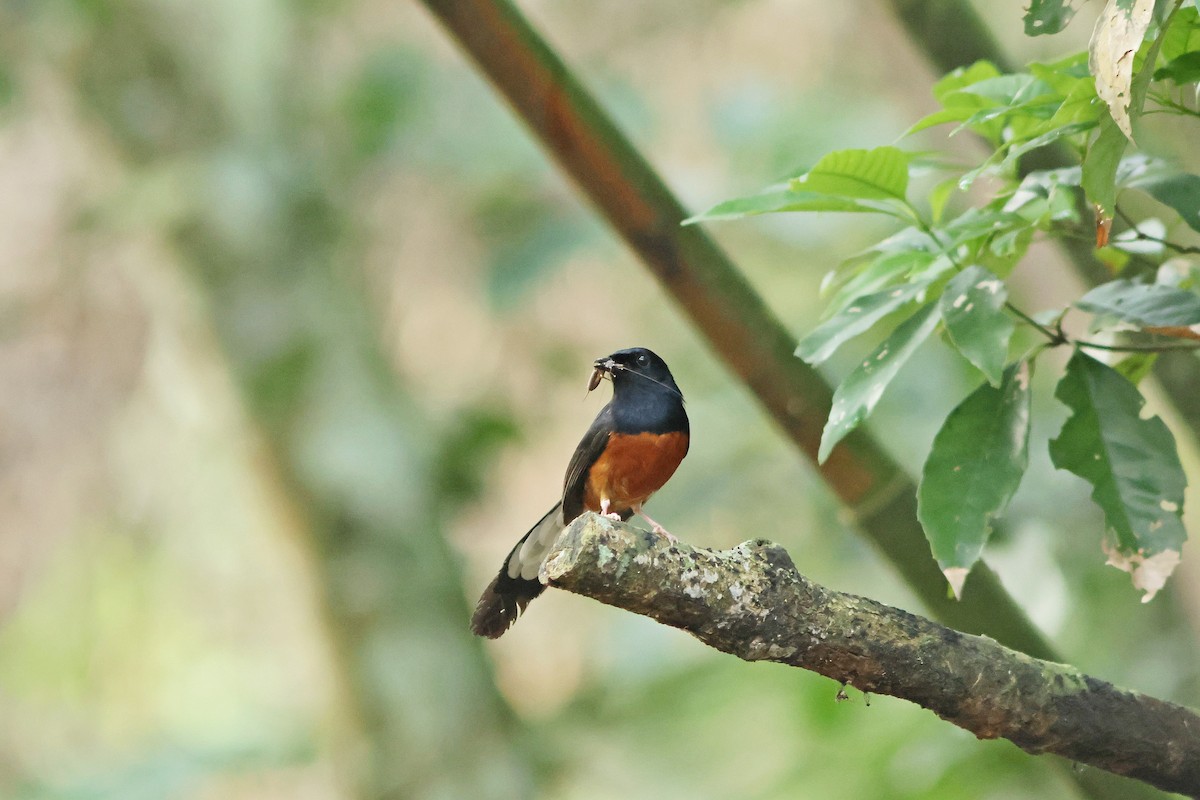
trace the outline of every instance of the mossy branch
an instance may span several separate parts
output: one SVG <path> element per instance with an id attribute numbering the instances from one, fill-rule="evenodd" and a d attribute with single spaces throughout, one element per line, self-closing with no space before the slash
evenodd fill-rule
<path id="1" fill-rule="evenodd" d="M 1002 646 L 990 638 L 964 634 L 929 620 L 869 599 L 824 588 L 802 576 L 783 547 L 760 539 L 720 552 L 702 550 L 593 514 L 584 514 L 560 538 L 544 564 L 542 577 L 550 584 L 685 630 L 710 646 L 749 661 L 770 660 L 814 671 L 869 693 L 890 695 L 914 702 L 982 738 L 1005 738 L 1032 754 L 1051 753 L 1172 791 L 1200 797 L 1200 715 L 1187 708 L 1117 687 L 1065 665 L 1037 659 Z"/>

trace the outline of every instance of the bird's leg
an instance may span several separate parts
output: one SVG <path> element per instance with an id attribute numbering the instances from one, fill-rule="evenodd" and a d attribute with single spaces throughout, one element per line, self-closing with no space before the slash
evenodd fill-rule
<path id="1" fill-rule="evenodd" d="M 654 533 L 664 536 L 670 543 L 676 543 L 680 540 L 647 515 L 640 504 L 633 508 L 634 512 L 640 515 L 651 524 Z"/>
<path id="2" fill-rule="evenodd" d="M 607 498 L 601 498 L 601 514 L 606 517 L 617 521 L 621 521 L 621 515 L 617 513 L 608 511 L 611 505 L 611 500 Z"/>

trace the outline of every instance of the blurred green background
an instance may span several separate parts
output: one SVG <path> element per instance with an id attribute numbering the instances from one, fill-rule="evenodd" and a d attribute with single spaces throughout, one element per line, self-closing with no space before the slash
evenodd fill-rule
<path id="1" fill-rule="evenodd" d="M 468 611 L 514 541 L 554 502 L 571 449 L 605 398 L 584 393 L 592 358 L 638 344 L 663 354 L 688 398 L 694 449 L 650 512 L 688 542 L 722 548 L 759 536 L 783 542 L 806 575 L 833 587 L 922 611 L 891 571 L 845 524 L 833 499 L 683 321 L 666 297 L 554 169 L 428 15 L 416 3 L 324 0 L 4 0 L 0 23 L 0 798 L 304 798 L 1006 798 L 1074 796 L 1061 774 L 1003 742 L 981 742 L 912 705 L 886 697 L 835 702 L 836 682 L 776 665 L 738 663 L 676 632 L 562 592 L 548 592 L 501 641 L 485 644 L 467 634 Z M 544 0 L 520 4 L 693 209 L 756 189 L 834 148 L 888 144 L 931 106 L 932 72 L 877 3 Z M 1080 481 L 1054 472 L 1039 444 L 1030 472 L 988 554 L 1009 589 L 1077 667 L 1164 698 L 1200 705 L 1200 601 L 1193 552 L 1162 596 L 1143 606 L 1123 573 L 1103 566 L 1100 519 Z M 713 229 L 775 310 L 798 334 L 815 323 L 821 275 L 887 230 L 860 219 L 827 215 L 745 221 Z M 936 428 L 976 379 L 944 351 L 929 346 L 891 389 L 870 427 L 906 466 L 918 470 Z M 1019 3 L 988 11 L 989 24 L 1019 62 L 1084 47 L 1090 19 L 1047 41 L 1022 38 Z M 1073 287 L 1047 249 L 1024 279 L 1030 306 L 1070 298 Z M 1043 385 L 1034 437 L 1043 444 L 1063 415 Z"/>

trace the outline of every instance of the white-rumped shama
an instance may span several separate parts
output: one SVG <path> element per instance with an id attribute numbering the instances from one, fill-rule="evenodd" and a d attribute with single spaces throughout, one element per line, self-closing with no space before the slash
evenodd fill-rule
<path id="1" fill-rule="evenodd" d="M 566 473 L 561 500 L 514 546 L 499 573 L 481 595 L 470 625 L 475 634 L 497 639 L 512 625 L 526 606 L 546 588 L 538 579 L 539 567 L 563 529 L 587 510 L 626 520 L 641 513 L 659 534 L 670 535 L 641 511 L 644 503 L 668 481 L 688 451 L 690 430 L 682 395 L 663 359 L 646 348 L 630 348 L 596 360 L 589 390 L 594 388 L 602 377 L 612 380 L 613 399 L 600 411 L 574 452 Z"/>

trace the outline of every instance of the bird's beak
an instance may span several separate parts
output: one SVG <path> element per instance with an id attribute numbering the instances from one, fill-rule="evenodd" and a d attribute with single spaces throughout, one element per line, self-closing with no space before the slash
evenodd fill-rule
<path id="1" fill-rule="evenodd" d="M 593 366 L 593 371 L 589 379 L 588 388 L 589 392 L 597 388 L 600 382 L 603 378 L 607 378 L 611 379 L 612 373 L 618 364 L 610 357 L 604 357 L 595 360 Z"/>

